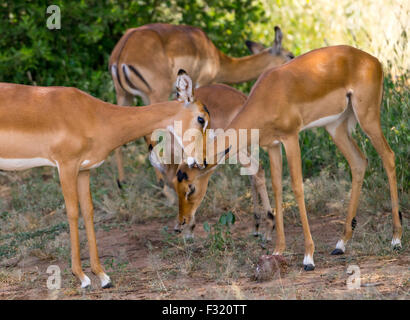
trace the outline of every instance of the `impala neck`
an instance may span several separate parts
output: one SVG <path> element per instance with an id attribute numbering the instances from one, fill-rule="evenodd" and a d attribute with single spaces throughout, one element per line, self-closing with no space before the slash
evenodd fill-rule
<path id="1" fill-rule="evenodd" d="M 251 129 L 259 129 L 263 128 L 265 124 L 266 118 L 262 117 L 258 119 L 255 119 L 252 106 L 253 102 L 248 99 L 245 103 L 241 110 L 231 122 L 231 123 L 224 128 L 225 134 L 230 130 L 234 130 L 236 133 L 236 140 L 234 141 L 230 140 L 228 136 L 225 137 L 223 147 L 224 145 L 224 149 L 217 149 L 217 139 L 214 139 L 213 154 L 209 154 L 207 161 L 209 163 L 216 163 L 217 160 L 221 160 L 223 156 L 220 151 L 226 150 L 230 150 L 225 156 L 225 162 L 228 158 L 237 156 L 239 151 L 245 147 L 250 147 L 251 143 Z M 246 139 L 240 138 L 240 129 L 246 129 Z M 259 139 L 262 139 L 263 130 L 259 130 Z"/>
<path id="2" fill-rule="evenodd" d="M 238 83 L 248 81 L 257 78 L 266 68 L 272 61 L 272 54 L 267 50 L 260 53 L 248 56 L 238 58 L 230 57 L 222 53 L 221 52 L 220 59 L 220 70 L 218 74 L 215 82 Z"/>
<path id="3" fill-rule="evenodd" d="M 104 123 L 102 125 L 102 136 L 109 145 L 110 151 L 120 146 L 144 136 L 150 135 L 155 129 L 165 128 L 170 125 L 174 125 L 174 120 L 182 120 L 177 116 L 181 111 L 183 104 L 177 101 L 170 101 L 142 107 L 127 107 L 112 105 L 104 109 L 102 117 Z"/>

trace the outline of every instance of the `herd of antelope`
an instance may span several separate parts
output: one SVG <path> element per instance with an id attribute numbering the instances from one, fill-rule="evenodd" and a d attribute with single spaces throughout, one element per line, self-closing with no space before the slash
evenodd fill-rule
<path id="1" fill-rule="evenodd" d="M 195 213 L 205 195 L 209 179 L 221 161 L 249 152 L 231 144 L 230 140 L 223 139 L 225 154 L 207 153 L 205 159 L 185 148 L 189 142 L 181 138 L 174 129 L 175 120 L 182 122 L 182 134 L 191 129 L 197 129 L 205 140 L 216 140 L 206 133 L 211 129 L 259 129 L 259 145 L 268 151 L 276 210 L 271 209 L 262 164 L 251 178 L 255 223 L 254 233 L 258 236 L 261 218 L 266 215 L 265 237 L 269 240 L 274 229 L 276 233 L 274 255 L 281 255 L 285 249 L 282 200 L 282 144 L 288 161 L 293 191 L 299 208 L 305 242 L 304 267 L 305 271 L 314 270 L 314 243 L 310 232 L 304 197 L 301 158 L 298 136 L 300 131 L 315 127 L 325 127 L 351 168 L 352 178 L 351 196 L 343 233 L 332 254 L 343 254 L 356 222 L 355 218 L 367 163 L 366 158 L 352 138 L 357 122 L 370 140 L 382 159 L 389 180 L 393 222 L 392 247 L 400 247 L 402 231 L 395 170 L 395 157 L 381 130 L 380 115 L 383 90 L 383 75 L 381 63 L 372 56 L 353 47 L 342 45 L 317 49 L 297 57 L 282 47 L 282 30 L 276 26 L 273 45 L 267 48 L 251 41 L 245 42 L 253 55 L 234 59 L 219 51 L 201 29 L 184 25 L 151 24 L 126 31 L 115 47 L 109 59 L 109 68 L 114 84 L 118 105 L 103 102 L 75 88 L 59 87 L 42 87 L 5 83 L 0 83 L 0 170 L 21 170 L 42 166 L 57 166 L 66 207 L 70 231 L 72 272 L 80 279 L 83 289 L 92 283 L 81 268 L 78 222 L 80 208 L 84 219 L 89 247 L 91 271 L 99 277 L 103 288 L 112 287 L 112 282 L 103 269 L 99 260 L 93 221 L 94 212 L 90 188 L 90 169 L 100 166 L 114 149 L 117 163 L 119 187 L 125 182 L 120 146 L 144 136 L 150 154 L 156 144 L 151 135 L 157 128 L 171 132 L 173 142 L 181 145 L 186 162 L 166 164 L 152 160 L 158 178 L 171 204 L 178 200 L 179 212 L 175 229 L 186 237 L 192 236 L 195 225 Z M 223 83 L 238 83 L 258 78 L 248 97 Z M 132 107 L 134 96 L 140 96 L 145 107 Z M 169 97 L 175 93 L 178 98 L 169 102 Z M 264 211 L 259 212 L 259 199 Z"/>

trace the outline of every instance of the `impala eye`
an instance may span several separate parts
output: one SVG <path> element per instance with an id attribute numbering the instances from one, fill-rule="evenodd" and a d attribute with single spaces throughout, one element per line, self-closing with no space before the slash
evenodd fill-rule
<path id="1" fill-rule="evenodd" d="M 197 119 L 198 121 L 201 125 L 204 125 L 205 121 L 204 118 L 203 118 L 199 116 L 198 117 Z"/>

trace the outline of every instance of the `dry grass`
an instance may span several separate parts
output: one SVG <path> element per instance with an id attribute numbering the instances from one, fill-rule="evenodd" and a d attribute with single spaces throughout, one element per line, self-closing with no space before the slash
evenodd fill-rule
<path id="1" fill-rule="evenodd" d="M 1 217 L 0 249 L 0 296 L 7 298 L 31 298 L 38 294 L 45 298 L 83 299 L 96 298 L 146 298 L 279 299 L 388 299 L 408 298 L 410 285 L 408 268 L 409 256 L 408 212 L 403 210 L 403 249 L 400 255 L 390 250 L 392 227 L 387 186 L 374 190 L 364 189 L 362 195 L 357 217 L 358 224 L 345 256 L 336 258 L 329 255 L 342 231 L 349 198 L 350 182 L 343 170 L 332 176 L 324 169 L 320 175 L 305 179 L 305 192 L 310 224 L 316 247 L 315 261 L 318 271 L 312 274 L 303 272 L 301 266 L 303 255 L 303 236 L 298 212 L 287 172 L 284 176 L 285 227 L 287 239 L 286 258 L 290 267 L 286 274 L 278 274 L 265 284 L 251 281 L 259 256 L 273 252 L 274 243 L 266 243 L 251 235 L 253 220 L 249 178 L 240 174 L 237 166 L 223 166 L 212 176 L 207 194 L 197 213 L 198 225 L 194 241 L 185 241 L 171 231 L 178 208 L 168 207 L 155 182 L 155 173 L 145 158 L 145 144 L 139 142 L 130 144 L 125 150 L 126 168 L 128 183 L 122 192 L 116 186 L 114 161 L 108 161 L 93 173 L 92 186 L 96 211 L 96 226 L 102 263 L 117 285 L 114 291 L 80 291 L 76 280 L 71 274 L 69 240 L 63 201 L 55 173 L 47 169 L 36 169 L 21 173 L 9 173 L 7 177 L 2 176 L 2 184 L 9 186 L 8 195 L 1 200 L 1 212 L 8 212 Z M 221 214 L 231 210 L 237 219 L 229 234 L 222 231 L 225 241 L 220 247 L 212 236 L 203 229 L 202 224 L 216 225 Z M 381 287 L 369 287 L 353 292 L 345 290 L 346 268 L 348 264 L 358 264 L 363 270 L 363 281 L 384 283 Z M 45 287 L 47 276 L 45 269 L 52 264 L 59 264 L 63 273 L 63 289 L 58 296 L 50 296 Z M 84 269 L 89 273 L 88 250 L 83 226 L 80 222 L 81 243 Z M 269 183 L 268 190 L 271 200 L 273 194 Z M 21 278 L 13 276 L 22 269 Z"/>
<path id="2" fill-rule="evenodd" d="M 280 1 L 262 0 L 269 20 L 267 24 L 254 24 L 255 37 L 264 43 L 270 43 L 273 39 L 273 29 L 274 25 L 280 25 L 285 33 L 285 40 L 286 46 L 294 50 L 296 54 L 304 53 L 313 49 L 329 45 L 348 44 L 355 46 L 378 57 L 394 76 L 400 75 L 410 68 L 410 48 L 408 44 L 408 36 L 410 32 L 410 2 L 406 0 L 388 0 L 380 1 L 364 0 L 360 1 L 348 0 L 341 0 L 336 3 L 325 0 L 307 0 L 303 1 L 295 0 Z"/>

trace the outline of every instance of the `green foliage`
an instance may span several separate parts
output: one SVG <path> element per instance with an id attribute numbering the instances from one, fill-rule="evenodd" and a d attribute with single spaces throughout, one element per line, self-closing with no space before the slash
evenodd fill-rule
<path id="1" fill-rule="evenodd" d="M 109 56 L 115 45 L 128 28 L 136 27 L 149 23 L 159 22 L 194 25 L 203 28 L 219 49 L 231 55 L 238 56 L 249 54 L 244 42 L 251 36 L 251 28 L 247 21 L 263 21 L 263 8 L 259 1 L 241 0 L 210 1 L 172 0 L 165 1 L 151 0 L 127 1 L 112 0 L 52 1 L 61 8 L 61 30 L 49 30 L 46 26 L 47 15 L 46 8 L 51 4 L 46 1 L 31 1 L 15 0 L 0 5 L 0 35 L 0 81 L 25 84 L 71 86 L 79 88 L 103 100 L 113 102 L 115 101 L 111 77 L 108 71 L 108 62 Z"/>
<path id="2" fill-rule="evenodd" d="M 28 245 L 32 249 L 41 247 L 52 240 L 54 240 L 62 231 L 66 232 L 68 229 L 68 225 L 65 221 L 46 228 L 28 232 L 20 232 L 1 235 L 0 238 L 1 243 L 6 243 L 1 245 L 0 246 L 0 258 L 8 258 L 14 256 L 23 245 Z"/>
<path id="3" fill-rule="evenodd" d="M 230 228 L 234 224 L 236 219 L 234 214 L 230 211 L 222 214 L 219 219 L 217 223 L 216 223 L 211 226 L 207 221 L 203 223 L 204 230 L 208 233 L 207 246 L 211 252 L 219 251 L 223 251 L 229 247 L 233 247 L 233 241 Z"/>
<path id="4" fill-rule="evenodd" d="M 387 38 L 380 30 L 378 24 L 367 24 L 369 17 L 363 16 L 362 11 L 377 17 L 379 8 L 375 4 L 346 0 L 339 6 L 323 0 L 315 1 L 226 0 L 222 1 L 186 0 L 139 0 L 129 1 L 111 0 L 53 1 L 61 10 L 61 30 L 49 30 L 46 26 L 46 7 L 51 4 L 45 0 L 31 1 L 16 0 L 3 2 L 0 6 L 0 81 L 26 84 L 75 86 L 105 101 L 116 102 L 110 74 L 107 69 L 109 56 L 116 43 L 128 28 L 156 22 L 194 25 L 202 28 L 221 51 L 233 56 L 247 55 L 248 51 L 244 43 L 247 38 L 270 45 L 274 37 L 273 26 L 280 25 L 284 33 L 284 46 L 297 55 L 312 49 L 330 44 L 347 43 L 370 50 L 384 62 L 385 71 L 384 94 L 381 121 L 384 134 L 396 155 L 397 174 L 400 193 L 408 193 L 410 178 L 408 172 L 410 135 L 409 130 L 409 101 L 408 72 L 393 78 L 390 74 L 391 68 L 404 65 L 406 54 L 407 34 L 399 22 L 394 29 L 395 38 Z M 303 162 L 303 172 L 305 177 L 316 175 L 325 168 L 332 174 L 342 168 L 349 172 L 347 163 L 325 130 L 315 129 L 300 133 L 300 140 Z M 365 186 L 376 186 L 386 182 L 381 160 L 365 135 L 358 129 L 356 135 L 357 141 L 369 160 Z M 46 205 L 48 210 L 61 203 L 63 198 L 55 196 L 55 200 L 42 201 L 38 206 Z M 253 82 L 234 86 L 248 94 Z M 32 185 L 28 184 L 19 191 L 30 196 Z M 107 190 L 100 187 L 95 188 L 99 194 L 97 198 L 103 197 Z M 25 207 L 15 196 L 15 208 Z M 368 10 L 355 10 L 356 6 L 369 6 Z M 378 49 L 385 47 L 390 49 L 386 55 Z M 41 190 L 53 195 L 59 190 Z M 267 162 L 267 155 L 262 153 L 262 159 Z"/>

